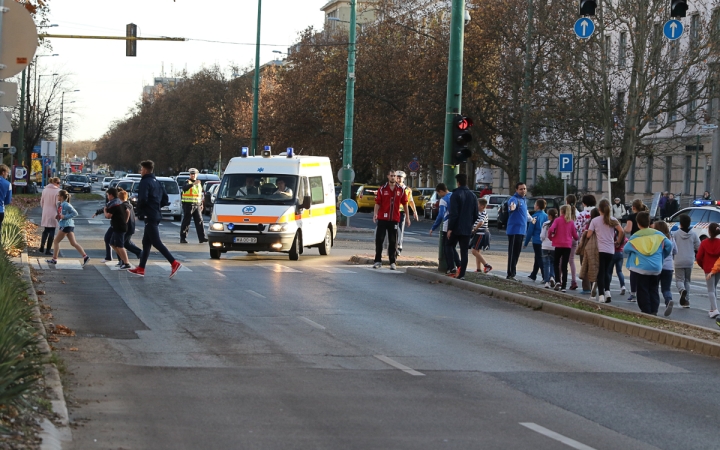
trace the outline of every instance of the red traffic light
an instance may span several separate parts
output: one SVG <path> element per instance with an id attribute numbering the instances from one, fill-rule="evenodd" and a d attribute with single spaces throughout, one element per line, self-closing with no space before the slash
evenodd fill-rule
<path id="1" fill-rule="evenodd" d="M 456 125 L 459 130 L 466 130 L 473 126 L 473 120 L 467 117 L 460 117 L 457 122 L 457 125 Z"/>

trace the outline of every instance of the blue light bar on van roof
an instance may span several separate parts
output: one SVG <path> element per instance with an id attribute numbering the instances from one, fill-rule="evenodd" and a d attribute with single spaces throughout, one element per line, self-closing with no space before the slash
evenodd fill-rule
<path id="1" fill-rule="evenodd" d="M 713 206 L 717 205 L 717 202 L 716 201 L 708 200 L 694 200 L 692 204 L 694 205 L 692 206 Z"/>
<path id="2" fill-rule="evenodd" d="M 248 157 L 249 153 L 249 148 L 247 147 L 242 147 L 241 150 L 241 157 L 245 158 Z"/>
<path id="3" fill-rule="evenodd" d="M 287 158 L 292 158 L 294 155 L 294 148 L 290 147 L 288 147 L 287 150 Z"/>

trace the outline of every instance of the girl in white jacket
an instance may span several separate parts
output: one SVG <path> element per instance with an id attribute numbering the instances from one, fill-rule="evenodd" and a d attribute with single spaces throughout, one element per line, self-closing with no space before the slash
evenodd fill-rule
<path id="1" fill-rule="evenodd" d="M 547 211 L 549 221 L 548 219 L 542 226 L 540 236 L 542 243 L 542 253 L 543 269 L 545 288 L 551 288 L 555 286 L 554 269 L 554 263 L 555 249 L 548 235 L 548 231 L 553 222 L 557 218 L 558 212 L 556 209 L 552 208 Z"/>

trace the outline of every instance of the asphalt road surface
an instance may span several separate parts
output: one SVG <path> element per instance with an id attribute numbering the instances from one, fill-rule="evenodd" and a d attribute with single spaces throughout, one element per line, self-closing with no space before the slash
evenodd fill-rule
<path id="1" fill-rule="evenodd" d="M 330 257 L 319 256 L 316 249 L 307 249 L 300 261 L 289 261 L 286 255 L 232 253 L 220 260 L 210 260 L 206 244 L 179 244 L 178 225 L 164 220 L 161 234 L 185 267 L 170 281 L 168 264 L 154 253 L 142 279 L 102 263 L 102 238 L 107 222 L 86 220 L 98 204 L 77 202 L 82 218 L 76 219 L 76 235 L 93 259 L 84 269 L 66 242 L 59 267 L 41 267 L 38 274 L 56 323 L 71 327 L 78 335 L 55 344 L 67 369 L 64 378 L 73 424 L 73 441 L 65 448 L 242 449 L 469 449 L 699 449 L 718 448 L 716 420 L 720 398 L 720 361 L 669 348 L 442 285 L 415 279 L 401 272 L 345 264 L 356 243 L 341 238 Z"/>

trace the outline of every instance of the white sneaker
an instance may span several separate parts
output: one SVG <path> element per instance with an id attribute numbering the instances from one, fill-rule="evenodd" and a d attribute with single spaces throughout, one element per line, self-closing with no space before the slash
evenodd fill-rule
<path id="1" fill-rule="evenodd" d="M 556 283 L 554 277 L 551 277 L 549 281 L 549 282 L 551 286 L 551 287 L 555 285 Z"/>
<path id="2" fill-rule="evenodd" d="M 605 299 L 604 295 L 600 294 L 598 294 L 596 298 L 599 303 L 605 303 Z"/>
<path id="3" fill-rule="evenodd" d="M 373 267 L 374 269 L 378 269 L 381 268 L 382 264 L 379 262 L 375 262 L 377 263 L 374 263 Z"/>
<path id="4" fill-rule="evenodd" d="M 611 303 L 611 295 L 609 291 L 606 291 L 605 296 L 605 303 Z"/>
<path id="5" fill-rule="evenodd" d="M 711 318 L 715 318 L 719 316 L 720 316 L 720 311 L 717 310 L 719 309 L 715 309 L 715 310 L 709 312 L 709 317 Z"/>
<path id="6" fill-rule="evenodd" d="M 593 283 L 592 284 L 591 293 L 590 295 L 594 297 L 597 293 L 597 283 L 595 282 Z"/>
<path id="7" fill-rule="evenodd" d="M 626 293 L 626 289 L 623 285 L 621 288 L 620 295 L 625 295 Z"/>
<path id="8" fill-rule="evenodd" d="M 396 265 L 397 264 L 394 263 L 390 264 L 390 270 L 396 270 Z"/>
<path id="9" fill-rule="evenodd" d="M 550 282 L 546 282 L 544 285 L 544 287 L 550 289 L 551 287 L 551 286 Z"/>

